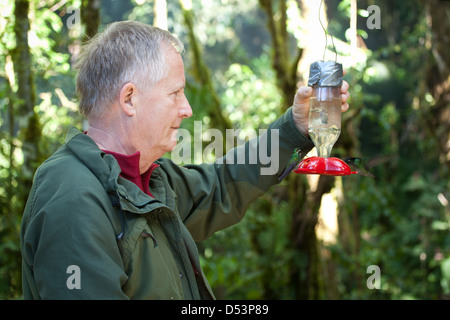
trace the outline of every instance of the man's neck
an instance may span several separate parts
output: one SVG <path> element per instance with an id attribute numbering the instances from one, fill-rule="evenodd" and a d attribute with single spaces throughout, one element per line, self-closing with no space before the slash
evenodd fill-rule
<path id="1" fill-rule="evenodd" d="M 122 154 L 129 155 L 134 153 L 138 150 L 133 151 L 128 150 L 128 152 L 121 142 L 121 139 L 117 136 L 121 134 L 112 133 L 108 131 L 94 126 L 90 126 L 87 134 L 90 138 L 94 140 L 98 147 L 103 150 L 107 150 Z"/>
<path id="2" fill-rule="evenodd" d="M 141 151 L 140 163 L 139 164 L 140 174 L 146 172 L 151 165 L 156 159 L 150 159 L 149 155 L 145 152 L 143 152 L 130 143 L 126 143 L 129 140 L 127 134 L 123 132 L 120 128 L 116 128 L 112 130 L 103 129 L 99 127 L 94 125 L 90 125 L 87 134 L 97 145 L 100 149 L 110 151 L 121 154 L 126 155 L 134 155 L 137 151 Z"/>

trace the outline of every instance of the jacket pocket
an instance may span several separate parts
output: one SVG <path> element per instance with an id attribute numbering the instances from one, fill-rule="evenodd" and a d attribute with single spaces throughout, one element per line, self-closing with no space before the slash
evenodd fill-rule
<path id="1" fill-rule="evenodd" d="M 160 224 L 154 213 L 152 212 L 147 214 L 138 216 L 131 224 L 126 225 L 133 228 L 126 231 L 120 245 L 124 253 L 125 271 L 129 278 L 123 288 L 124 292 L 133 299 L 184 299 L 182 280 L 181 266 Z"/>

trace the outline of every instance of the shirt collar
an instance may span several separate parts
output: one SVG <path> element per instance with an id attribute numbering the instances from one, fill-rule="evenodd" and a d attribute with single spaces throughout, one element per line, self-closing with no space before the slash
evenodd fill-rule
<path id="1" fill-rule="evenodd" d="M 145 193 L 153 197 L 149 189 L 149 183 L 151 175 L 153 171 L 158 165 L 153 162 L 144 174 L 140 174 L 140 169 L 139 165 L 140 157 L 140 152 L 138 151 L 131 155 L 127 155 L 106 150 L 101 150 L 104 152 L 113 156 L 117 161 L 121 169 L 120 176 L 134 183 Z"/>

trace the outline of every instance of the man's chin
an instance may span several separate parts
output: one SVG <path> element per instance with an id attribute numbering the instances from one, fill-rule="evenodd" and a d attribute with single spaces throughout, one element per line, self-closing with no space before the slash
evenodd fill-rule
<path id="1" fill-rule="evenodd" d="M 178 141 L 171 140 L 167 147 L 166 152 L 172 152 L 174 150 L 178 143 Z"/>

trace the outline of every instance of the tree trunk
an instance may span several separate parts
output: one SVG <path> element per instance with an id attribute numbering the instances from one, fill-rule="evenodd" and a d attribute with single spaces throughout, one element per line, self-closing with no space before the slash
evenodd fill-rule
<path id="1" fill-rule="evenodd" d="M 19 137 L 22 142 L 23 162 L 21 173 L 22 190 L 27 190 L 25 195 L 23 195 L 24 199 L 28 198 L 28 193 L 31 187 L 33 175 L 36 169 L 39 164 L 40 158 L 39 142 L 41 138 L 42 130 L 38 116 L 34 110 L 36 103 L 36 98 L 31 55 L 27 35 L 30 28 L 30 24 L 28 19 L 29 3 L 27 0 L 16 0 L 14 13 L 15 15 L 15 22 L 14 31 L 16 39 L 16 47 L 13 52 L 12 57 L 18 86 L 16 94 L 14 116 L 19 129 Z"/>
<path id="2" fill-rule="evenodd" d="M 14 35 L 16 39 L 16 46 L 11 52 L 11 58 L 6 57 L 6 73 L 11 86 L 7 89 L 6 93 L 8 100 L 8 121 L 10 145 L 9 154 L 9 175 L 5 185 L 6 192 L 5 201 L 0 201 L 4 206 L 2 219 L 4 224 L 0 240 L 4 243 L 11 243 L 1 247 L 0 254 L 5 265 L 2 269 L 5 282 L 9 287 L 9 293 L 12 297 L 19 292 L 21 275 L 20 262 L 20 248 L 11 244 L 19 244 L 19 236 L 17 232 L 19 226 L 22 213 L 32 185 L 33 174 L 42 160 L 39 145 L 42 130 L 38 116 L 34 110 L 36 103 L 36 97 L 34 83 L 32 58 L 28 41 L 28 32 L 30 28 L 30 23 L 28 17 L 30 3 L 26 0 L 16 0 L 14 10 L 15 19 L 14 30 Z M 14 160 L 14 151 L 21 149 L 23 157 L 23 162 L 19 168 Z M 14 185 L 20 185 L 19 189 Z M 9 75 L 9 70 L 13 71 Z"/>
<path id="3" fill-rule="evenodd" d="M 165 0 L 155 0 L 154 3 L 154 17 L 155 15 L 154 22 L 154 26 L 159 28 L 161 29 L 168 30 L 167 11 L 167 1 Z"/>
<path id="4" fill-rule="evenodd" d="M 426 86 L 433 96 L 435 103 L 430 109 L 424 117 L 428 127 L 428 131 L 431 136 L 437 140 L 439 148 L 440 158 L 443 159 L 447 167 L 447 173 L 450 168 L 450 144 L 448 144 L 450 128 L 450 122 L 449 120 L 450 114 L 449 108 L 450 102 L 450 6 L 445 1 L 431 0 L 425 1 L 425 6 L 428 26 L 431 34 L 431 48 L 432 58 L 429 63 L 426 81 Z"/>
<path id="5" fill-rule="evenodd" d="M 98 31 L 100 24 L 100 14 L 101 0 L 83 0 L 81 7 L 81 20 L 85 27 L 85 31 L 84 40 L 92 38 Z"/>
<path id="6" fill-rule="evenodd" d="M 182 9 L 185 26 L 187 27 L 188 39 L 189 37 L 190 52 L 192 59 L 193 66 L 191 72 L 198 83 L 199 87 L 199 94 L 200 102 L 207 110 L 207 115 L 211 118 L 210 126 L 221 131 L 232 128 L 232 125 L 229 119 L 222 114 L 221 103 L 213 84 L 209 70 L 202 57 L 202 52 L 195 35 L 193 19 L 193 15 L 191 9 L 185 5 L 184 1 L 180 0 L 180 2 Z"/>
<path id="7" fill-rule="evenodd" d="M 290 267 L 293 299 L 317 299 L 321 297 L 322 286 L 320 280 L 320 271 L 321 267 L 318 244 L 316 233 L 316 227 L 322 196 L 330 191 L 333 185 L 334 179 L 326 176 L 321 176 L 318 183 L 318 187 L 315 192 L 310 192 L 308 183 L 303 176 L 295 175 L 287 178 L 285 188 L 288 201 L 291 205 L 292 213 L 291 243 L 301 259 L 295 259 Z M 299 63 L 305 52 L 299 47 L 294 57 L 290 56 L 287 28 L 286 4 L 283 0 L 278 2 L 278 12 L 274 11 L 274 0 L 259 0 L 261 8 L 266 12 L 268 19 L 267 26 L 272 37 L 273 57 L 272 64 L 277 76 L 277 84 L 283 97 L 284 105 L 284 111 L 291 106 L 296 92 L 299 78 Z M 311 15 L 317 13 L 311 9 L 308 17 L 312 20 Z"/>
<path id="8" fill-rule="evenodd" d="M 273 0 L 259 0 L 260 5 L 267 15 L 267 26 L 272 38 L 272 48 L 273 52 L 272 57 L 272 66 L 276 73 L 277 85 L 283 98 L 283 112 L 291 106 L 297 89 L 298 75 L 298 65 L 303 53 L 303 49 L 298 48 L 295 56 L 291 57 L 289 50 L 289 39 L 287 29 L 286 1 L 280 1 L 278 3 L 279 7 L 276 13 L 274 10 Z M 275 15 L 279 16 L 278 20 Z"/>

